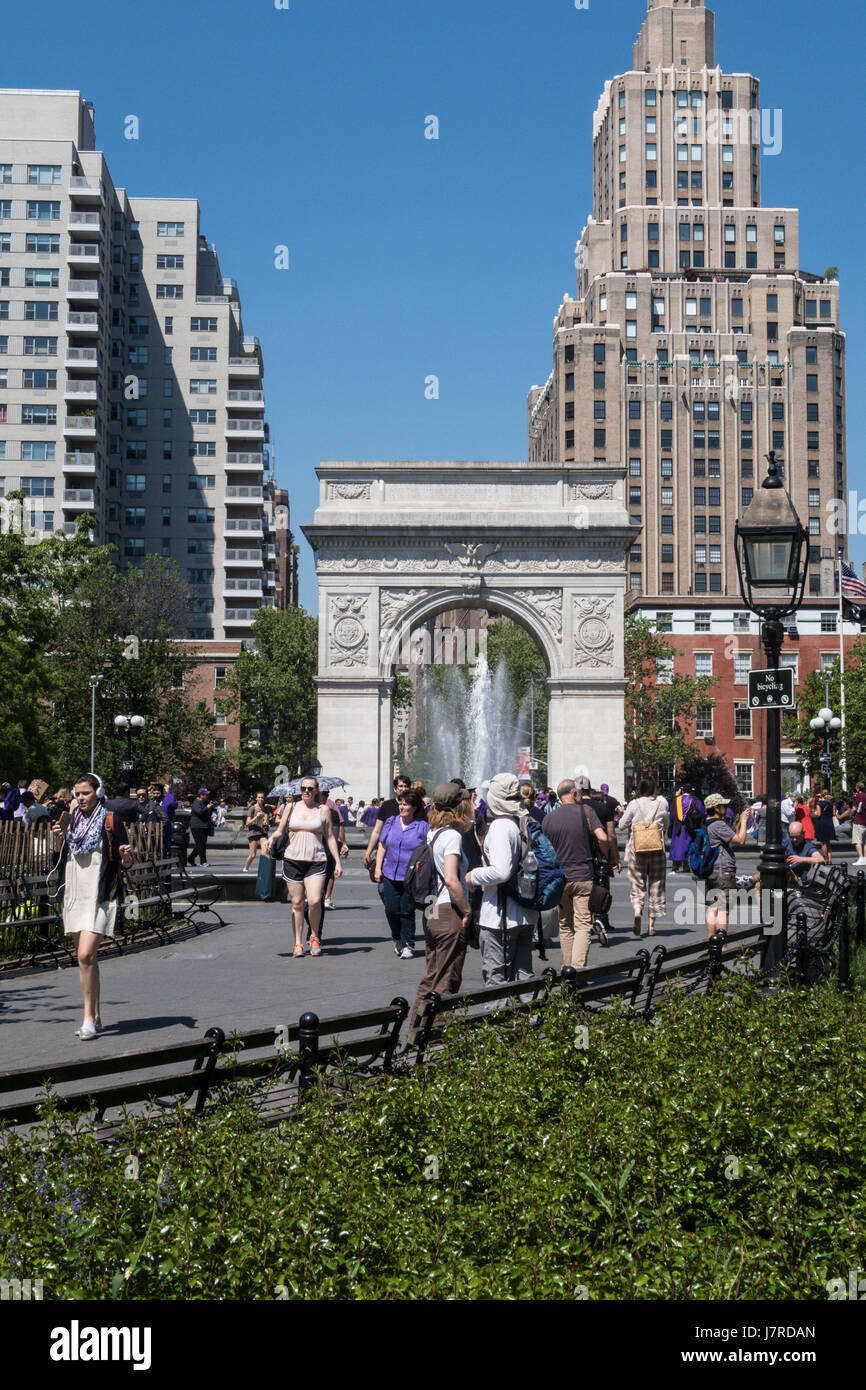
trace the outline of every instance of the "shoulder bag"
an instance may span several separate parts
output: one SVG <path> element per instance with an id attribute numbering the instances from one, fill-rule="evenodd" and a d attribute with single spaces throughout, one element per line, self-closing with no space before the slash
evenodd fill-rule
<path id="1" fill-rule="evenodd" d="M 607 914 L 612 903 L 612 896 L 609 890 L 609 876 L 606 862 L 602 860 L 602 855 L 595 837 L 589 826 L 583 803 L 579 803 L 592 860 L 593 872 L 593 883 L 589 897 L 589 908 L 591 913 Z"/>
<path id="2" fill-rule="evenodd" d="M 648 822 L 636 822 L 633 827 L 633 846 L 636 853 L 651 853 L 664 852 L 665 848 L 660 823 L 653 819 Z M 655 807 L 657 810 L 660 799 L 656 797 Z"/>

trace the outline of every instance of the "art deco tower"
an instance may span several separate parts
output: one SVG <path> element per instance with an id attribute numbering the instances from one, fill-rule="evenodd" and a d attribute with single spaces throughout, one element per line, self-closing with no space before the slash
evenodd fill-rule
<path id="1" fill-rule="evenodd" d="M 529 460 L 622 461 L 627 467 L 629 514 L 643 528 L 630 553 L 629 600 L 643 608 L 740 607 L 733 547 L 734 521 L 766 473 L 764 456 L 771 447 L 782 461 L 788 487 L 811 536 L 807 603 L 833 605 L 836 539 L 826 529 L 827 502 L 845 494 L 844 336 L 839 330 L 838 282 L 800 269 L 797 210 L 761 206 L 761 159 L 781 149 L 782 112 L 762 111 L 758 79 L 746 73 L 724 74 L 714 61 L 714 17 L 701 0 L 650 0 L 628 71 L 607 82 L 593 118 L 593 212 L 577 243 L 577 299 L 566 297 L 554 322 L 554 368 L 545 386 L 529 394 Z"/>

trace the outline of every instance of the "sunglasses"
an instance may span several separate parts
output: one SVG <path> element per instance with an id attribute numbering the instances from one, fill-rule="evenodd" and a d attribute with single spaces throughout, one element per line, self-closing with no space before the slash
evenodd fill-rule
<path id="1" fill-rule="evenodd" d="M 314 792 L 318 789 L 314 786 L 304 786 L 301 788 L 302 792 Z"/>

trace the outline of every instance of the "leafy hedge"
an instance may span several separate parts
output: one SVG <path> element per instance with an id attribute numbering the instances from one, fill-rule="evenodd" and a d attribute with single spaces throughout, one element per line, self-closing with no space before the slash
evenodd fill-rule
<path id="1" fill-rule="evenodd" d="M 616 1013 L 584 1042 L 568 1001 L 555 999 L 540 1030 L 518 1025 L 517 1034 L 486 1027 L 469 1043 L 456 1028 L 448 1060 L 422 1073 L 382 1081 L 341 1112 L 314 1098 L 301 1121 L 263 1130 L 243 1096 L 207 1121 L 147 1130 L 131 1121 L 127 1142 L 109 1151 L 49 1116 L 42 1136 L 8 1136 L 0 1154 L 0 1275 L 43 1279 L 45 1298 L 469 1298 L 824 1299 L 826 1282 L 866 1265 L 866 1004 L 860 990 L 840 997 L 831 984 L 759 998 L 750 984 L 736 981 L 708 997 L 684 997 L 668 1002 L 651 1028 Z M 131 1176 L 131 1152 L 140 1153 L 138 1178 Z"/>

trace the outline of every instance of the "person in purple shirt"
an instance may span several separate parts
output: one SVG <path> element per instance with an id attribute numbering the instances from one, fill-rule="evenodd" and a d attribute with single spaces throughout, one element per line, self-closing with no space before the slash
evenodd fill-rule
<path id="1" fill-rule="evenodd" d="M 375 825 L 378 813 L 378 804 L 374 801 L 367 807 L 362 800 L 359 805 L 358 823 L 370 830 Z"/>
<path id="2" fill-rule="evenodd" d="M 171 853 L 173 823 L 177 812 L 178 802 L 171 789 L 171 784 L 167 782 L 163 784 L 164 795 L 160 802 L 161 809 L 166 813 L 167 820 L 164 831 L 164 854 L 169 857 Z"/>
<path id="3" fill-rule="evenodd" d="M 398 814 L 389 818 L 383 825 L 377 846 L 374 879 L 378 885 L 392 937 L 395 954 L 404 959 L 410 959 L 414 956 L 415 912 L 405 888 L 405 874 L 415 852 L 426 841 L 428 830 L 422 796 L 412 788 L 399 793 L 397 799 Z"/>

